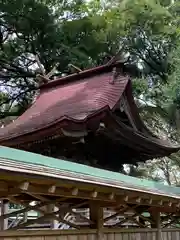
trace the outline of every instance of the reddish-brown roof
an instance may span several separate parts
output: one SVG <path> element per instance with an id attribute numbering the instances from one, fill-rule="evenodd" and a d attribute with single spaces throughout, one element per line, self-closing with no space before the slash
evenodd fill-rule
<path id="1" fill-rule="evenodd" d="M 97 129 L 102 119 L 107 123 L 107 118 L 110 123 L 116 121 L 111 114 L 117 105 L 120 107 L 120 100 L 126 99 L 127 101 L 124 106 L 124 108 L 131 122 L 135 127 L 134 129 L 120 122 L 114 123 L 117 129 L 108 129 L 109 133 L 109 137 L 112 133 L 119 141 L 119 143 L 132 148 L 138 148 L 135 150 L 141 151 L 141 159 L 147 159 L 155 157 L 159 157 L 168 155 L 179 150 L 179 146 L 173 146 L 164 141 L 159 140 L 153 136 L 143 123 L 140 117 L 132 95 L 131 83 L 128 77 L 122 74 L 118 74 L 114 79 L 113 67 L 117 65 L 117 63 L 114 64 L 102 66 L 58 79 L 50 82 L 40 87 L 40 93 L 36 100 L 28 110 L 12 123 L 0 130 L 0 145 L 13 146 L 46 138 L 50 136 L 62 134 L 61 128 L 66 126 L 70 127 L 70 130 L 85 129 Z"/>
<path id="2" fill-rule="evenodd" d="M 126 87 L 128 81 L 128 77 L 120 76 L 117 77 L 113 84 L 111 82 L 113 77 L 111 72 L 105 72 L 110 68 L 103 66 L 97 68 L 73 75 L 52 82 L 41 87 L 40 94 L 33 105 L 20 117 L 0 131 L 0 141 L 7 139 L 12 139 L 25 134 L 30 133 L 62 121 L 66 119 L 76 122 L 82 122 L 104 109 L 113 109 L 119 100 Z M 66 80 L 66 84 L 64 84 L 64 80 Z M 100 71 L 98 75 L 96 73 Z M 73 78 L 76 75 L 76 79 Z"/>
<path id="3" fill-rule="evenodd" d="M 113 63 L 110 65 L 106 64 L 106 65 L 99 66 L 94 68 L 88 69 L 72 74 L 62 77 L 56 79 L 51 81 L 46 84 L 41 85 L 41 89 L 56 87 L 56 86 L 65 84 L 74 82 L 75 81 L 91 77 L 94 75 L 99 75 L 103 73 L 106 73 L 111 72 L 113 67 L 116 67 L 120 65 L 122 66 L 122 63 L 120 61 L 116 61 L 118 62 Z"/>

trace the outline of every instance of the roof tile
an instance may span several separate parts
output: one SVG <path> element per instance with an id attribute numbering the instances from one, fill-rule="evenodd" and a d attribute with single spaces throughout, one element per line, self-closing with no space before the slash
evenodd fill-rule
<path id="1" fill-rule="evenodd" d="M 54 123 L 54 122 L 63 120 L 66 118 L 70 118 L 75 121 L 83 121 L 93 113 L 94 114 L 99 111 L 105 107 L 109 107 L 109 109 L 113 109 L 115 105 L 116 105 L 125 89 L 128 82 L 128 77 L 118 76 L 115 80 L 113 84 L 109 83 L 112 76 L 112 72 L 108 72 L 76 81 L 65 85 L 59 85 L 48 88 L 41 89 L 41 93 L 40 94 L 33 105 L 21 116 L 16 120 L 0 131 L 0 139 L 6 139 L 11 138 L 38 130 Z"/>

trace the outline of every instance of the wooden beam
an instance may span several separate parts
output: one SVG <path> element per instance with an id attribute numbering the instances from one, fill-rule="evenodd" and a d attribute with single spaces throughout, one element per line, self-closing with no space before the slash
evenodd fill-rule
<path id="1" fill-rule="evenodd" d="M 23 201 L 22 203 L 22 200 L 17 200 L 15 196 L 7 196 L 7 199 L 11 202 L 18 205 L 22 205 Z M 28 206 L 30 205 L 28 204 L 27 204 Z"/>
<path id="2" fill-rule="evenodd" d="M 55 219 L 61 222 L 71 226 L 72 227 L 76 229 L 80 229 L 80 227 L 63 219 L 59 216 L 57 217 L 56 215 L 60 213 L 61 213 L 62 209 L 57 211 L 56 211 L 52 213 L 45 214 L 45 215 L 40 217 L 36 219 L 32 219 L 27 221 L 27 222 L 19 224 L 20 225 L 10 228 L 14 230 L 15 230 L 23 228 L 27 226 L 35 223 L 40 222 L 46 219 Z"/>
<path id="3" fill-rule="evenodd" d="M 119 222 L 114 225 L 113 226 L 113 227 L 122 225 L 123 224 L 128 221 L 134 222 L 135 223 L 141 227 L 143 227 L 144 229 L 145 225 L 139 222 L 134 218 L 139 216 L 137 215 L 139 214 L 134 213 L 136 214 L 131 215 L 133 216 L 128 216 L 124 214 L 121 215 L 124 215 L 124 220 L 123 220 Z"/>
<path id="4" fill-rule="evenodd" d="M 43 195 L 55 196 L 60 197 L 60 196 L 64 197 L 65 196 L 68 198 L 72 198 L 72 189 L 63 189 L 59 187 L 56 187 L 56 191 L 53 193 L 49 192 L 48 190 L 49 188 L 42 187 L 40 186 L 36 187 L 31 184 L 30 185 L 27 191 L 22 191 L 22 190 L 18 192 L 18 189 L 10 189 L 12 190 L 8 192 L 7 195 L 19 194 L 23 193 L 22 192 L 30 195 L 42 201 L 44 201 L 43 199 Z M 103 193 L 99 193 L 96 191 L 91 192 L 89 191 L 83 191 L 78 189 L 78 193 L 77 195 L 73 195 L 73 197 L 92 200 L 95 198 L 98 200 L 102 201 L 111 202 L 115 202 L 115 198 L 114 200 L 110 200 L 108 197 L 109 193 L 107 194 Z M 74 189 L 76 189 L 76 187 L 73 188 Z M 5 199 L 5 196 L 4 197 Z"/>
<path id="5" fill-rule="evenodd" d="M 31 220 L 29 220 L 26 222 L 18 225 L 18 226 L 11 228 L 14 229 L 20 229 L 26 226 L 33 224 L 37 222 L 40 222 L 46 219 L 55 220 L 59 221 L 60 222 L 64 223 L 72 227 L 73 228 L 80 229 L 80 227 L 63 219 L 59 214 L 63 213 L 61 212 L 66 212 L 68 211 L 68 207 L 61 206 L 57 211 L 55 211 L 48 213 L 45 211 L 40 209 L 36 209 L 36 211 L 42 213 L 40 214 L 44 214 L 44 215 L 39 217 L 39 218 Z M 74 205 L 76 206 L 72 206 L 71 208 L 78 206 L 79 205 Z"/>
<path id="6" fill-rule="evenodd" d="M 178 211 L 176 207 L 176 206 L 173 205 L 172 207 L 168 207 L 167 205 L 163 206 L 159 207 L 161 206 L 153 206 L 149 207 L 149 212 L 160 211 L 158 212 L 169 213 L 174 213 Z"/>
<path id="7" fill-rule="evenodd" d="M 167 228 L 168 227 L 172 224 L 176 222 L 177 220 L 175 217 L 169 216 L 168 220 L 171 220 L 166 224 L 164 224 L 163 228 Z"/>
<path id="8" fill-rule="evenodd" d="M 90 220 L 94 223 L 91 226 L 91 228 L 93 228 L 97 229 L 97 238 L 98 240 L 102 240 L 103 238 L 103 226 L 104 222 L 103 217 L 103 207 L 101 207 L 101 205 L 97 202 L 91 202 L 89 206 L 90 208 Z"/>
<path id="9" fill-rule="evenodd" d="M 149 218 L 143 216 L 141 213 L 137 212 L 138 211 L 134 208 L 135 209 L 131 208 L 132 212 L 135 212 L 133 213 L 137 214 L 137 216 L 145 221 L 147 221 L 151 223 L 152 224 L 154 224 L 154 221 Z"/>
<path id="10" fill-rule="evenodd" d="M 75 216 L 76 216 L 81 219 L 88 222 L 90 225 L 94 224 L 94 222 L 90 219 L 89 219 L 81 214 L 75 211 L 71 210 L 69 212 Z"/>
<path id="11" fill-rule="evenodd" d="M 117 204 L 117 205 L 121 203 L 126 202 L 130 204 L 137 204 L 136 200 L 141 198 L 141 205 L 148 205 L 156 207 L 160 204 L 162 203 L 162 202 L 154 199 L 150 199 L 149 201 L 140 194 L 138 198 L 137 199 L 138 194 L 136 195 L 132 195 L 132 193 L 126 192 L 122 192 L 122 195 L 116 192 L 112 192 L 112 190 L 109 190 L 109 192 L 101 192 L 97 190 L 91 191 L 86 190 L 78 188 L 78 192 L 77 190 L 77 186 L 71 186 L 71 188 L 62 188 L 58 186 L 47 186 L 42 184 L 37 186 L 36 186 L 31 183 L 30 182 L 29 187 L 27 182 L 25 182 L 19 186 L 13 188 L 11 187 L 8 191 L 8 187 L 6 192 L 1 192 L 0 190 L 0 199 L 8 199 L 10 195 L 11 196 L 24 193 L 30 195 L 39 200 L 44 201 L 43 196 L 44 195 L 56 197 L 60 197 L 60 196 L 69 198 L 76 197 L 74 198 L 85 199 L 93 200 L 95 199 L 100 201 L 107 202 L 107 207 L 111 205 L 109 204 Z M 167 203 L 168 200 L 163 200 L 164 204 L 166 201 L 166 208 L 169 208 L 172 212 L 172 207 L 168 206 Z M 176 207 L 173 201 L 172 200 L 172 204 L 174 208 Z M 23 189 L 28 189 L 26 190 L 21 190 Z M 78 195 L 73 195 L 75 193 Z M 112 196 L 115 194 L 115 197 Z M 124 200 L 123 197 L 123 193 L 124 195 Z M 161 206 L 164 207 L 163 205 Z"/>
<path id="12" fill-rule="evenodd" d="M 15 203 L 21 204 L 27 207 L 24 208 L 10 213 L 7 213 L 0 216 L 0 220 L 3 219 L 5 219 L 16 215 L 19 214 L 27 212 L 33 210 L 35 211 L 44 206 L 49 205 L 47 204 L 59 203 L 62 199 L 57 200 L 56 198 L 56 200 L 52 200 L 44 202 L 39 203 L 33 206 L 31 206 L 31 205 L 15 201 L 17 202 Z"/>
<path id="13" fill-rule="evenodd" d="M 133 216 L 134 217 L 131 216 L 126 216 L 125 212 L 132 211 L 133 211 L 139 206 L 137 205 L 136 205 L 132 207 L 131 207 L 127 205 L 126 206 L 123 210 L 122 208 L 121 215 L 122 215 L 126 218 L 125 219 L 113 225 L 113 227 L 119 226 L 120 225 L 127 221 L 129 218 L 129 220 L 136 216 L 138 216 L 138 215 L 136 212 Z"/>
<path id="14" fill-rule="evenodd" d="M 1 210 L 0 214 L 1 216 L 7 214 L 8 212 L 8 202 L 6 201 L 1 201 L 0 204 L 0 212 Z M 0 230 L 2 231 L 8 229 L 8 219 L 1 218 L 0 221 Z"/>
<path id="15" fill-rule="evenodd" d="M 152 224 L 152 228 L 156 228 L 157 229 L 156 236 L 156 240 L 162 240 L 161 227 L 161 215 L 160 210 L 159 212 L 157 208 L 157 211 L 155 208 L 152 212 L 151 210 L 151 215 L 155 223 L 156 224 Z"/>
<path id="16" fill-rule="evenodd" d="M 62 216 L 66 215 L 64 214 L 70 212 L 74 209 L 72 208 L 78 208 L 82 206 L 87 204 L 89 202 L 83 201 L 85 202 L 82 202 L 78 204 L 76 204 L 70 207 L 65 205 L 66 206 L 62 205 L 58 207 L 59 211 L 56 211 L 56 215 L 55 213 L 52 218 L 50 219 L 55 220 L 57 221 L 51 224 L 57 224 L 58 221 L 66 224 L 67 225 L 68 225 L 74 228 L 79 228 L 74 226 L 76 225 L 73 226 L 72 223 L 68 222 L 69 221 L 64 220 Z M 40 210 L 36 210 L 42 214 L 46 214 L 46 211 L 42 210 L 38 209 Z M 55 204 L 55 206 L 58 206 L 58 204 Z M 58 213 L 58 217 L 57 215 Z"/>
<path id="17" fill-rule="evenodd" d="M 92 223 L 91 228 L 98 229 L 98 227 L 102 227 L 102 225 L 104 222 L 103 217 L 102 219 L 103 215 L 103 208 L 101 207 L 99 202 L 90 202 L 89 206 L 90 216 L 90 220 L 91 220 L 93 224 Z"/>
<path id="18" fill-rule="evenodd" d="M 60 204 L 60 203 L 67 200 L 67 198 L 61 198 L 50 200 L 46 198 L 45 197 L 43 202 L 46 202 L 47 205 L 51 203 L 57 204 L 58 208 Z M 25 208 L 29 207 L 28 208 L 30 207 L 29 203 L 19 200 L 14 197 L 9 197 L 9 201 L 13 203 L 21 205 L 25 207 Z M 38 213 L 37 209 L 36 210 Z"/>
<path id="19" fill-rule="evenodd" d="M 89 204 L 89 201 L 83 201 L 83 202 L 76 204 L 72 206 L 71 205 L 71 209 L 74 209 L 79 208 L 85 205 Z"/>
<path id="20" fill-rule="evenodd" d="M 50 200 L 46 197 L 42 196 L 38 194 L 27 192 L 27 194 L 33 197 L 38 200 L 43 201 L 48 201 Z"/>
<path id="21" fill-rule="evenodd" d="M 156 215 L 156 221 L 157 231 L 156 240 L 161 240 L 162 239 L 161 232 L 161 221 L 160 212 L 157 212 Z"/>
<path id="22" fill-rule="evenodd" d="M 105 218 L 104 221 L 104 223 L 116 217 L 121 214 L 121 213 L 126 211 L 127 210 L 127 206 L 124 207 L 124 208 L 118 211 L 114 214 L 110 216 Z"/>
<path id="23" fill-rule="evenodd" d="M 3 181 L 0 181 L 0 191 L 8 191 L 9 187 L 7 182 Z"/>
<path id="24" fill-rule="evenodd" d="M 24 212 L 23 218 L 23 222 L 27 222 L 28 218 L 28 212 Z"/>
<path id="25" fill-rule="evenodd" d="M 18 240 L 22 239 L 27 240 L 31 238 L 32 239 L 40 240 L 50 238 L 55 240 L 56 239 L 62 239 L 67 238 L 67 234 L 68 236 L 68 240 L 70 235 L 72 238 L 85 239 L 86 234 L 87 235 L 96 234 L 97 231 L 93 229 L 88 229 L 76 230 L 72 229 L 68 231 L 66 230 L 62 230 L 58 229 L 60 230 L 52 230 L 54 231 L 46 230 L 38 230 L 30 231 L 32 230 L 12 231 L 4 231 L 0 233 L 0 238 L 3 240 L 7 239 L 8 240 Z M 133 231 L 131 230 L 132 233 L 135 232 L 142 231 L 138 229 L 138 231 L 137 230 L 133 229 Z M 93 238 L 89 238 L 89 236 L 88 235 L 88 239 L 95 239 Z M 126 233 L 128 229 L 125 229 Z"/>
<path id="26" fill-rule="evenodd" d="M 31 220 L 28 220 L 27 222 L 20 224 L 17 226 L 10 229 L 19 229 L 27 226 L 32 224 L 36 222 L 40 222 L 47 218 L 47 219 L 52 220 L 56 220 L 56 221 L 64 223 L 71 226 L 73 228 L 77 228 L 77 229 L 81 228 L 79 227 L 74 224 L 67 221 L 62 218 L 60 214 L 64 213 L 62 212 L 67 212 L 72 210 L 74 208 L 78 208 L 84 205 L 88 204 L 88 202 L 86 201 L 76 204 L 70 207 L 58 205 L 57 200 L 53 200 L 45 203 L 47 204 L 51 204 L 55 202 L 58 207 L 58 210 L 54 211 L 55 212 L 48 213 L 42 209 L 36 208 L 36 211 L 44 215 L 39 217 L 39 218 Z M 59 202 L 63 200 L 61 199 L 59 199 Z"/>

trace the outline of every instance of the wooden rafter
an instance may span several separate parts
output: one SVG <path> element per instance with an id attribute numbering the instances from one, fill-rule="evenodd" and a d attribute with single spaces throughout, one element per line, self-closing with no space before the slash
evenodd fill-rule
<path id="1" fill-rule="evenodd" d="M 39 200 L 42 201 L 48 201 L 50 200 L 46 197 L 42 196 L 39 194 L 35 194 L 28 192 L 26 193 L 31 196 L 39 201 Z"/>
<path id="2" fill-rule="evenodd" d="M 54 219 L 66 224 L 74 228 L 79 229 L 80 227 L 75 224 L 74 224 L 63 219 L 59 214 L 63 212 L 68 212 L 69 207 L 64 207 L 64 206 L 60 208 L 56 211 L 49 213 L 45 213 L 47 212 L 41 209 L 36 209 L 36 211 L 42 214 L 44 214 L 44 215 L 36 219 L 30 220 L 27 221 L 27 222 L 20 224 L 19 225 L 12 228 L 13 229 L 19 229 L 35 223 L 40 222 L 43 220 L 48 219 Z M 76 207 L 77 205 L 74 206 L 69 209 Z"/>
<path id="3" fill-rule="evenodd" d="M 152 224 L 154 224 L 154 221 L 149 218 L 145 217 L 141 214 L 137 212 L 136 208 L 132 208 L 131 206 L 130 211 L 134 212 L 134 214 L 135 214 L 142 219 L 142 220 L 147 221 Z M 148 210 L 147 211 L 148 213 Z"/>
<path id="4" fill-rule="evenodd" d="M 106 222 L 116 217 L 121 214 L 121 213 L 126 211 L 128 208 L 126 205 L 124 208 L 118 211 L 114 214 L 110 216 L 105 218 L 104 221 L 105 222 Z"/>
<path id="5" fill-rule="evenodd" d="M 67 200 L 65 198 L 63 199 L 59 199 L 47 201 L 39 203 L 33 206 L 30 205 L 26 203 L 23 203 L 17 200 L 15 200 L 15 202 L 22 205 L 26 207 L 25 208 L 9 213 L 5 214 L 0 216 L 0 220 L 3 219 L 5 219 L 13 216 L 16 215 L 27 212 L 33 210 L 35 211 L 42 207 L 47 205 L 49 204 L 58 203 L 62 201 Z M 12 200 L 11 198 L 12 202 L 14 202 L 13 200 Z"/>
<path id="6" fill-rule="evenodd" d="M 123 224 L 128 221 L 129 221 L 133 222 L 141 227 L 145 227 L 146 226 L 135 219 L 138 215 L 136 214 L 131 215 L 133 216 L 127 216 L 124 214 L 123 214 L 125 218 L 125 219 L 121 221 L 114 225 L 115 226 L 119 226 Z"/>
<path id="7" fill-rule="evenodd" d="M 58 206 L 59 208 L 58 210 L 50 213 L 48 213 L 45 211 L 36 206 L 36 208 L 34 210 L 44 215 L 36 219 L 31 220 L 27 220 L 26 222 L 18 224 L 18 225 L 12 228 L 13 229 L 18 229 L 23 228 L 29 225 L 43 221 L 45 219 L 53 219 L 63 223 L 72 227 L 73 228 L 79 229 L 80 227 L 75 224 L 71 223 L 72 222 L 67 221 L 60 216 L 59 214 L 64 212 L 65 213 L 71 212 L 73 208 L 78 208 L 88 203 L 86 202 L 82 202 L 78 204 L 76 204 L 70 207 L 62 205 L 60 207 L 60 205 Z M 48 204 L 52 204 L 52 203 L 56 202 L 55 206 L 56 204 L 57 206 L 57 201 L 56 203 L 57 200 L 52 200 L 54 201 L 50 201 L 46 202 L 46 206 Z"/>
<path id="8" fill-rule="evenodd" d="M 40 217 L 36 219 L 29 220 L 26 222 L 18 225 L 14 227 L 12 227 L 13 230 L 20 229 L 32 224 L 40 222 L 46 219 L 55 219 L 61 222 L 71 226 L 72 227 L 76 229 L 80 229 L 80 227 L 76 225 L 65 220 L 59 216 L 55 216 L 63 211 L 61 210 L 63 209 L 56 211 L 52 213 L 45 214 L 45 215 Z M 42 213 L 44 211 L 37 210 Z"/>
<path id="9" fill-rule="evenodd" d="M 2 192 L 0 188 L 0 199 L 4 199 L 9 197 L 7 196 L 12 196 L 24 193 L 34 197 L 34 198 L 39 200 L 44 201 L 44 195 L 49 196 L 59 197 L 76 198 L 94 200 L 99 200 L 104 202 L 111 203 L 124 204 L 125 202 L 129 204 L 136 204 L 138 203 L 142 205 L 156 207 L 158 206 L 163 208 L 165 206 L 159 205 L 163 202 L 159 202 L 159 199 L 155 200 L 151 198 L 149 199 L 152 201 L 147 202 L 147 196 L 145 200 L 143 197 L 136 197 L 135 193 L 130 193 L 126 192 L 126 194 L 124 198 L 123 199 L 122 195 L 118 195 L 114 192 L 110 191 L 111 192 L 107 193 L 100 192 L 96 190 L 94 191 L 82 190 L 74 186 L 72 186 L 72 188 L 65 189 L 61 187 L 55 185 L 46 187 L 42 185 L 34 186 L 33 184 L 25 182 L 26 183 L 21 183 L 20 185 L 13 188 L 8 188 L 8 185 L 7 187 L 7 191 L 5 191 L 6 187 L 5 185 Z M 166 208 L 172 211 L 173 207 L 175 212 L 176 210 L 175 203 L 172 203 L 172 205 L 170 208 L 166 203 Z"/>
<path id="10" fill-rule="evenodd" d="M 72 210 L 69 210 L 69 214 L 70 213 L 79 218 L 83 220 L 88 222 L 89 224 L 93 224 L 94 222 L 81 214 L 76 212 Z"/>
<path id="11" fill-rule="evenodd" d="M 98 201 L 98 200 L 102 202 L 104 207 L 125 206 L 129 204 L 133 204 L 146 206 L 148 205 L 155 209 L 159 208 L 162 212 L 165 207 L 169 212 L 175 211 L 173 212 L 177 212 L 176 204 L 177 206 L 178 202 L 174 200 L 163 199 L 163 201 L 160 201 L 160 198 L 156 196 L 151 196 L 145 195 L 143 196 L 134 192 L 124 191 L 121 194 L 120 190 L 118 193 L 111 188 L 106 192 L 98 191 L 101 189 L 97 188 L 81 189 L 80 185 L 70 184 L 63 188 L 53 182 L 46 185 L 41 182 L 33 183 L 30 181 L 19 182 L 18 184 L 15 182 L 11 182 L 10 188 L 8 182 L 0 182 L 0 195 L 1 199 L 8 199 L 13 202 L 19 204 L 23 205 L 25 208 L 29 206 L 26 199 L 27 199 L 28 195 L 32 197 L 29 200 L 33 198 L 38 201 L 44 202 L 49 201 L 52 196 L 58 200 L 63 196 L 68 202 L 74 201 L 75 198 L 80 199 Z M 140 214 L 136 211 L 134 211 L 141 220 L 151 223 L 149 225 L 155 224 L 151 218 L 147 218 Z M 69 213 L 74 215 L 79 218 L 84 219 L 87 223 L 91 225 L 92 221 L 86 217 L 82 216 L 78 213 L 73 213 L 71 209 Z M 110 218 L 104 219 L 104 223 L 120 214 L 116 213 L 115 212 L 114 216 L 110 216 Z M 16 200 L 20 198 L 23 199 L 23 195 L 26 202 Z M 53 203 L 55 207 L 59 207 L 59 203 Z M 27 209 L 24 209 L 22 213 L 25 213 Z M 46 214 L 46 212 L 41 212 L 42 214 Z M 18 198 L 15 197 L 19 195 Z M 58 221 L 58 219 L 54 219 Z M 13 214 L 19 214 L 18 213 Z"/>
<path id="12" fill-rule="evenodd" d="M 137 205 L 133 206 L 135 207 L 131 207 L 127 205 L 120 213 L 118 213 L 119 216 L 121 212 L 121 216 L 124 216 L 124 220 L 121 221 L 113 225 L 113 227 L 115 227 L 123 224 L 128 221 L 131 221 L 135 223 L 141 227 L 146 227 L 145 225 L 135 219 L 137 217 L 139 217 L 145 221 L 152 222 L 151 219 L 145 217 L 141 214 L 136 211 L 136 208 L 139 206 Z M 128 212 L 126 211 L 131 212 L 132 215 L 131 216 L 127 216 L 125 212 Z"/>
<path id="13" fill-rule="evenodd" d="M 179 223 L 180 217 L 179 215 L 179 218 L 175 216 L 171 216 L 173 215 L 169 216 L 169 219 L 170 221 L 162 226 L 162 228 L 166 228 L 170 226 L 175 223 Z"/>

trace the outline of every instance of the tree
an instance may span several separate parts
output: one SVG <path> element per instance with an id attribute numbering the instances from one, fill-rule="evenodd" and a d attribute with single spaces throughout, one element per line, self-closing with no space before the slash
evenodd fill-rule
<path id="1" fill-rule="evenodd" d="M 167 61 L 167 57 L 176 38 L 176 28 L 172 29 L 168 24 L 174 19 L 168 10 L 155 1 L 137 0 L 135 4 L 130 1 L 115 2 L 113 6 L 109 7 L 108 0 L 103 6 L 97 1 L 93 0 L 88 2 L 78 1 L 74 2 L 62 1 L 18 0 L 12 2 L 1 0 L 0 13 L 1 34 L 0 69 L 1 85 L 6 91 L 9 97 L 4 103 L 9 103 L 13 106 L 18 103 L 17 109 L 19 113 L 23 112 L 32 100 L 37 88 L 36 74 L 38 70 L 35 58 L 36 54 L 46 72 L 48 72 L 57 64 L 57 75 L 66 74 L 73 70 L 68 66 L 71 63 L 83 69 L 101 64 L 105 62 L 117 52 L 119 48 L 122 48 L 122 55 L 129 55 L 126 64 L 126 70 L 133 76 L 149 76 L 154 85 L 158 85 L 162 81 L 166 80 L 166 76 L 169 70 L 169 65 Z M 1 118 L 10 114 L 7 112 L 1 112 Z M 137 67 L 141 64 L 141 70 Z"/>
<path id="2" fill-rule="evenodd" d="M 179 14 L 180 6 L 179 1 L 131 0 L 104 1 L 103 5 L 97 0 L 86 1 L 80 0 L 76 1 L 38 0 L 16 0 L 12 1 L 0 0 L 0 84 L 1 88 L 0 103 L 0 118 L 5 123 L 6 117 L 12 119 L 26 110 L 36 94 L 39 83 L 36 76 L 41 70 L 37 62 L 37 56 L 44 72 L 48 72 L 56 65 L 56 71 L 52 77 L 73 72 L 70 63 L 82 69 L 99 65 L 106 62 L 121 49 L 119 56 L 125 60 L 124 70 L 133 78 L 133 90 L 142 116 L 148 125 L 156 134 L 170 137 L 175 141 L 179 141 L 179 108 L 180 104 L 179 85 L 179 57 L 180 53 L 179 40 Z M 170 159 L 156 160 L 156 166 L 164 173 L 159 176 L 153 166 L 148 165 L 148 172 L 146 165 L 130 166 L 129 174 L 142 177 L 157 179 L 164 176 L 169 184 L 174 182 L 171 169 L 178 169 L 177 160 L 179 156 L 175 155 Z M 171 172 L 168 178 L 167 167 Z"/>

